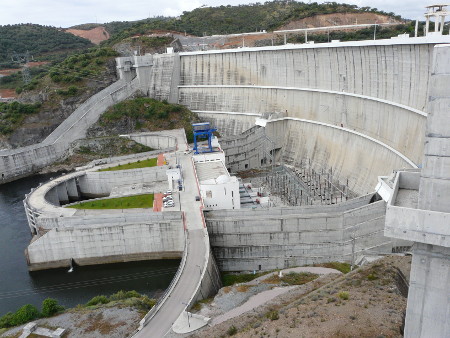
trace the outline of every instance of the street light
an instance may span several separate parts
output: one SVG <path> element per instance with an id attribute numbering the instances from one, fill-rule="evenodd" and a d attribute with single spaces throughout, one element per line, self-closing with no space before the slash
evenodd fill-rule
<path id="1" fill-rule="evenodd" d="M 186 307 L 185 311 L 187 315 L 188 325 L 189 329 L 190 327 L 189 312 L 186 310 L 188 305 L 187 303 L 181 302 L 183 305 L 186 305 Z"/>

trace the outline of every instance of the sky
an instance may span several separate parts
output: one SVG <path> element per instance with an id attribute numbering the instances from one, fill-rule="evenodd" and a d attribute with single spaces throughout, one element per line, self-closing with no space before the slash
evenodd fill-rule
<path id="1" fill-rule="evenodd" d="M 208 6 L 233 5 L 262 2 L 266 0 L 228 0 L 224 1 L 216 0 L 128 0 L 124 1 L 108 0 L 0 0 L 0 25 L 23 23 L 32 23 L 66 28 L 74 25 L 86 23 L 104 23 L 114 21 L 132 21 L 157 16 L 178 16 L 184 11 L 189 11 L 204 5 Z M 429 0 L 342 0 L 335 1 L 358 5 L 360 7 L 367 6 L 388 12 L 393 12 L 409 19 L 423 19 L 424 7 L 434 2 Z M 310 0 L 302 0 L 307 3 Z"/>

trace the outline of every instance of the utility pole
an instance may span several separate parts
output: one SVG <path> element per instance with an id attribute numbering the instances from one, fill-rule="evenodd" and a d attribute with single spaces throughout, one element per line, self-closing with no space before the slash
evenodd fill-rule
<path id="1" fill-rule="evenodd" d="M 13 52 L 13 54 L 11 58 L 13 62 L 21 64 L 25 64 L 24 65 L 22 69 L 22 75 L 24 84 L 26 84 L 30 83 L 31 79 L 31 75 L 29 70 L 28 63 L 30 60 L 34 60 L 33 56 L 30 55 L 28 51 L 25 53 L 19 53 Z"/>
<path id="2" fill-rule="evenodd" d="M 353 271 L 355 262 L 355 233 L 353 232 L 351 236 L 352 242 L 352 256 L 351 271 Z"/>

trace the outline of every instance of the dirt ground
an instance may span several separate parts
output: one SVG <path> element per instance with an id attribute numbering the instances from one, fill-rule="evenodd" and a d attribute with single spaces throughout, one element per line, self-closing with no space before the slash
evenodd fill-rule
<path id="1" fill-rule="evenodd" d="M 72 34 L 89 40 L 93 43 L 98 45 L 101 42 L 105 40 L 109 39 L 110 35 L 109 34 L 103 26 L 99 26 L 101 27 L 97 27 L 90 30 L 68 29 L 65 31 Z"/>
<path id="2" fill-rule="evenodd" d="M 131 307 L 117 307 L 103 307 L 92 310 L 86 309 L 76 310 L 72 310 L 57 316 L 49 318 L 41 319 L 34 321 L 41 327 L 55 329 L 59 327 L 67 329 L 66 334 L 64 334 L 64 338 L 95 338 L 104 337 L 117 338 L 128 337 L 132 335 L 134 331 L 138 328 L 139 322 L 143 315 L 137 310 Z M 24 325 L 22 325 L 3 333 L 0 337 L 19 337 Z"/>
<path id="3" fill-rule="evenodd" d="M 342 276 L 334 274 L 321 277 L 309 283 L 297 287 L 257 308 L 217 325 L 202 330 L 191 336 L 196 337 L 225 337 L 229 336 L 244 337 L 379 337 L 401 337 L 401 328 L 406 307 L 406 299 L 401 293 L 397 283 L 398 275 L 397 268 L 409 275 L 411 257 L 395 256 L 389 256 Z"/>

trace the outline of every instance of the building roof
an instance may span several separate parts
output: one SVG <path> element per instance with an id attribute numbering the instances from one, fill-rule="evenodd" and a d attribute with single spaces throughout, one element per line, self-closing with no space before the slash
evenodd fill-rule
<path id="1" fill-rule="evenodd" d="M 199 182 L 203 182 L 209 180 L 217 180 L 220 176 L 224 176 L 229 177 L 229 174 L 227 170 L 222 161 L 218 161 L 202 162 L 196 162 L 195 164 L 197 176 Z"/>

